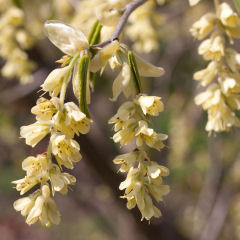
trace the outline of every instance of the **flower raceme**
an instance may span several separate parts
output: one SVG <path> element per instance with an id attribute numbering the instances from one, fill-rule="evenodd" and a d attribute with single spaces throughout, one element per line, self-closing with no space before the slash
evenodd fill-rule
<path id="1" fill-rule="evenodd" d="M 126 46 L 119 51 L 113 56 L 119 60 L 120 64 L 129 69 L 124 75 L 120 75 L 122 79 L 118 80 L 119 76 L 114 80 L 113 87 L 113 100 L 116 100 L 122 90 L 126 97 L 132 96 L 132 100 L 124 103 L 120 106 L 117 112 L 109 121 L 110 124 L 114 124 L 114 131 L 116 132 L 113 136 L 113 141 L 117 143 L 119 142 L 122 147 L 135 141 L 136 149 L 132 152 L 123 154 L 116 157 L 113 161 L 116 164 L 121 164 L 119 171 L 127 173 L 127 179 L 120 184 L 119 189 L 125 191 L 123 198 L 127 198 L 127 208 L 131 209 L 137 206 L 142 215 L 142 219 L 150 220 L 153 217 L 161 217 L 161 212 L 153 203 L 152 198 L 158 202 L 163 200 L 163 196 L 169 192 L 169 187 L 163 184 L 162 177 L 168 175 L 168 169 L 150 160 L 146 152 L 146 146 L 160 151 L 165 146 L 163 141 L 167 139 L 167 135 L 156 133 L 153 129 L 148 127 L 149 116 L 157 116 L 165 109 L 160 97 L 146 95 L 138 92 L 141 88 L 141 84 L 139 84 L 139 74 L 142 66 L 146 70 L 145 74 L 153 76 L 160 76 L 164 73 L 163 69 L 159 68 L 147 63 L 140 58 L 136 57 L 136 61 L 131 62 L 131 59 L 128 54 L 128 63 L 125 57 L 126 55 Z M 120 85 L 120 91 L 116 92 L 117 87 L 115 85 Z M 126 89 L 123 84 L 126 78 L 127 80 Z"/>
<path id="2" fill-rule="evenodd" d="M 238 68 L 240 61 L 239 55 L 232 47 L 228 47 L 228 45 L 233 43 L 234 38 L 240 38 L 240 18 L 227 3 L 224 2 L 216 6 L 216 13 L 208 13 L 203 16 L 196 22 L 195 22 L 190 30 L 193 36 L 200 40 L 206 38 L 199 46 L 198 52 L 205 60 L 210 62 L 206 68 L 195 73 L 193 78 L 201 83 L 202 86 L 207 87 L 206 91 L 196 96 L 195 101 L 197 105 L 202 105 L 203 109 L 208 111 L 208 121 L 205 129 L 210 132 L 217 132 L 228 131 L 233 127 L 240 127 L 240 121 L 236 114 L 236 111 L 240 110 L 240 100 L 239 96 L 240 92 L 240 78 Z M 210 38 L 206 37 L 210 34 Z"/>
<path id="3" fill-rule="evenodd" d="M 35 147 L 46 135 L 51 134 L 48 148 L 46 153 L 40 154 L 35 157 L 32 156 L 25 159 L 22 164 L 22 168 L 26 171 L 26 176 L 22 179 L 13 181 L 21 195 L 27 193 L 33 186 L 40 185 L 40 189 L 32 193 L 27 197 L 21 198 L 14 203 L 14 208 L 24 216 L 27 216 L 26 223 L 30 225 L 38 221 L 43 225 L 48 227 L 52 225 L 60 223 L 60 214 L 53 199 L 49 196 L 59 192 L 66 195 L 69 186 L 75 184 L 76 180 L 74 176 L 64 172 L 64 167 L 72 169 L 77 162 L 81 160 L 80 147 L 78 143 L 72 138 L 76 135 L 89 133 L 90 125 L 92 121 L 87 110 L 87 94 L 89 85 L 88 72 L 89 72 L 88 65 L 80 66 L 86 62 L 80 60 L 89 58 L 89 45 L 87 40 L 83 33 L 61 22 L 49 21 L 45 25 L 45 30 L 50 40 L 68 56 L 63 58 L 65 67 L 55 69 L 50 73 L 41 87 L 43 91 L 48 92 L 51 98 L 47 99 L 42 97 L 38 99 L 36 104 L 31 111 L 36 117 L 36 122 L 27 126 L 21 127 L 20 135 L 26 140 L 26 144 Z M 65 98 L 67 86 L 72 78 L 77 78 L 78 84 L 73 85 L 80 88 L 73 92 L 78 92 L 77 98 L 79 106 L 72 102 L 65 103 Z M 56 160 L 57 164 L 53 163 L 53 155 Z M 73 69 L 76 69 L 73 77 Z"/>

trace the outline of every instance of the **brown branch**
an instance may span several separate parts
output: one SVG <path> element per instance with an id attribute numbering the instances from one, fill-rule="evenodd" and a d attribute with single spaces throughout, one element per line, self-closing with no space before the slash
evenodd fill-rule
<path id="1" fill-rule="evenodd" d="M 121 33 L 123 29 L 126 24 L 129 17 L 134 10 L 146 2 L 148 0 L 137 0 L 135 1 L 130 3 L 125 6 L 124 12 L 122 16 L 119 21 L 118 25 L 117 25 L 115 30 L 110 39 L 95 45 L 90 46 L 90 48 L 96 49 L 101 48 L 107 45 L 113 41 L 116 40 L 118 40 Z"/>

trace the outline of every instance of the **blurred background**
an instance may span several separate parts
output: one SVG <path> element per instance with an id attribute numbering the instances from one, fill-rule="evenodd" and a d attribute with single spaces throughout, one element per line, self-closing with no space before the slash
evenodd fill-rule
<path id="1" fill-rule="evenodd" d="M 37 154 L 46 150 L 48 138 L 41 142 L 34 148 L 25 145 L 24 140 L 19 138 L 19 127 L 34 123 L 34 118 L 29 111 L 41 94 L 40 87 L 49 72 L 58 66 L 55 62 L 63 54 L 44 37 L 43 24 L 47 19 L 58 19 L 81 29 L 87 34 L 95 20 L 94 0 L 30 0 L 0 0 L 0 64 L 2 71 L 0 79 L 0 240 L 7 240 L 124 240 L 154 240 L 158 239 L 171 240 L 229 240 L 240 239 L 240 156 L 239 152 L 240 140 L 240 131 L 234 128 L 230 133 L 226 133 L 210 136 L 205 132 L 206 114 L 194 104 L 194 97 L 200 89 L 192 78 L 193 73 L 207 65 L 197 54 L 198 41 L 194 40 L 189 32 L 190 25 L 206 12 L 213 10 L 213 1 L 203 0 L 196 7 L 190 8 L 187 0 L 181 1 L 176 0 L 168 1 L 163 5 L 157 5 L 154 0 L 142 6 L 130 17 L 128 26 L 124 30 L 122 41 L 130 46 L 142 56 L 156 65 L 163 67 L 166 72 L 163 77 L 154 79 L 142 79 L 145 92 L 152 95 L 161 96 L 165 105 L 165 111 L 158 117 L 153 119 L 153 125 L 156 130 L 169 135 L 167 146 L 162 152 L 152 151 L 151 159 L 170 168 L 170 176 L 164 180 L 171 187 L 171 191 L 160 206 L 163 216 L 159 219 L 153 219 L 150 224 L 141 221 L 141 216 L 137 209 L 130 211 L 125 207 L 126 201 L 119 197 L 124 193 L 119 191 L 118 187 L 124 176 L 118 173 L 112 161 L 116 155 L 126 150 L 114 144 L 111 138 L 113 134 L 112 127 L 106 123 L 116 111 L 123 98 L 116 103 L 109 101 L 112 96 L 111 89 L 112 82 L 117 73 L 108 67 L 103 75 L 96 80 L 90 111 L 94 122 L 89 134 L 78 139 L 83 158 L 70 173 L 77 177 L 77 182 L 67 196 L 56 194 L 55 198 L 62 217 L 60 225 L 45 229 L 37 223 L 30 227 L 26 224 L 23 217 L 13 209 L 12 204 L 20 195 L 13 187 L 12 181 L 23 177 L 24 173 L 21 169 L 21 162 L 28 156 Z M 18 8 L 18 18 L 7 22 L 13 8 Z M 102 39 L 106 38 L 110 29 L 106 28 L 103 32 Z M 70 87 L 67 100 L 74 100 Z M 233 6 L 233 1 L 228 2 Z"/>

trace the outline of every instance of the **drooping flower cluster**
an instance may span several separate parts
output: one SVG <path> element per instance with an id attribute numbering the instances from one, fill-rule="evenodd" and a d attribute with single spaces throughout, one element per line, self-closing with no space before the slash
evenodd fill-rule
<path id="1" fill-rule="evenodd" d="M 169 175 L 168 169 L 150 160 L 145 150 L 146 145 L 159 151 L 165 146 L 163 141 L 167 139 L 167 135 L 156 133 L 153 128 L 149 128 L 148 123 L 147 116 L 158 116 L 159 112 L 163 111 L 163 104 L 159 97 L 151 96 L 139 95 L 132 101 L 128 101 L 122 104 L 116 114 L 109 121 L 110 124 L 114 124 L 114 131 L 116 132 L 113 137 L 114 142 L 118 143 L 122 146 L 132 143 L 135 138 L 136 148 L 133 152 L 120 155 L 114 159 L 114 164 L 121 164 L 120 172 L 127 172 L 127 179 L 120 184 L 120 190 L 125 190 L 124 198 L 128 200 L 127 207 L 128 209 L 132 209 L 137 205 L 142 215 L 142 219 L 150 220 L 153 217 L 157 217 L 161 216 L 161 211 L 153 204 L 152 197 L 158 202 L 163 200 L 163 196 L 169 192 L 169 187 L 163 184 L 162 177 Z"/>
<path id="2" fill-rule="evenodd" d="M 123 197 L 128 200 L 127 206 L 130 210 L 137 205 L 142 215 L 142 219 L 150 220 L 153 217 L 157 217 L 161 216 L 160 210 L 154 205 L 152 197 L 158 202 L 163 200 L 163 196 L 169 192 L 169 187 L 163 184 L 162 176 L 168 176 L 168 169 L 150 160 L 144 147 L 149 147 L 159 151 L 165 146 L 163 141 L 167 139 L 167 135 L 156 133 L 153 129 L 148 126 L 149 116 L 158 116 L 159 112 L 163 111 L 163 104 L 160 97 L 150 96 L 141 93 L 141 89 L 140 76 L 156 77 L 160 76 L 164 73 L 163 69 L 152 65 L 127 49 L 125 45 L 119 43 L 115 40 L 113 43 L 104 48 L 98 55 L 94 57 L 91 63 L 91 69 L 96 70 L 100 67 L 105 65 L 108 60 L 112 68 L 121 67 L 121 71 L 113 83 L 113 96 L 112 100 L 116 101 L 118 97 L 122 92 L 127 98 L 131 96 L 132 100 L 122 104 L 117 112 L 109 121 L 110 124 L 114 124 L 114 131 L 116 132 L 113 137 L 114 142 L 118 143 L 122 146 L 132 143 L 135 139 L 136 148 L 133 152 L 120 155 L 114 159 L 114 164 L 121 164 L 120 171 L 127 172 L 127 179 L 120 184 L 120 189 L 126 191 Z"/>
<path id="3" fill-rule="evenodd" d="M 208 121 L 205 129 L 210 132 L 214 131 L 215 132 L 229 131 L 233 126 L 240 126 L 240 121 L 235 112 L 240 109 L 240 77 L 238 69 L 240 65 L 240 54 L 231 47 L 227 46 L 233 42 L 234 38 L 240 38 L 240 18 L 227 3 L 224 2 L 216 6 L 216 13 L 208 13 L 203 16 L 196 22 L 195 22 L 190 30 L 193 36 L 200 40 L 206 38 L 210 33 L 210 37 L 204 40 L 199 46 L 198 53 L 203 56 L 204 60 L 211 61 L 205 69 L 199 71 L 194 74 L 194 79 L 201 82 L 200 83 L 203 87 L 207 86 L 207 90 L 196 96 L 195 101 L 197 105 L 201 105 L 208 113 Z"/>
<path id="4" fill-rule="evenodd" d="M 31 72 L 33 71 L 35 64 L 29 59 L 28 54 L 24 51 L 30 48 L 33 43 L 33 39 L 26 29 L 23 28 L 24 22 L 24 14 L 23 10 L 14 5 L 11 0 L 5 0 L 3 4 L 1 4 L 0 11 L 0 57 L 4 59 L 6 62 L 1 71 L 2 75 L 7 78 L 11 78 L 15 77 L 19 78 L 22 83 L 26 83 L 32 80 Z"/>
<path id="5" fill-rule="evenodd" d="M 13 182 L 21 195 L 26 193 L 34 186 L 39 185 L 40 189 L 35 191 L 27 197 L 21 198 L 14 203 L 14 208 L 26 217 L 27 224 L 34 224 L 38 219 L 43 226 L 48 226 L 60 223 L 60 214 L 53 199 L 49 196 L 51 192 L 54 197 L 55 192 L 59 192 L 65 195 L 68 191 L 68 186 L 74 184 L 76 181 L 75 177 L 65 172 L 63 168 L 73 169 L 75 163 L 81 161 L 80 147 L 77 141 L 73 140 L 75 135 L 86 134 L 90 129 L 91 118 L 87 109 L 87 88 L 89 87 L 88 80 L 88 41 L 82 32 L 78 31 L 71 27 L 59 22 L 47 22 L 44 26 L 50 40 L 65 53 L 69 54 L 62 59 L 64 67 L 53 70 L 48 76 L 42 86 L 43 91 L 48 92 L 52 99 L 39 98 L 36 105 L 32 108 L 32 112 L 36 117 L 36 122 L 27 126 L 21 127 L 21 136 L 25 139 L 27 144 L 33 147 L 37 145 L 44 137 L 50 134 L 50 141 L 46 152 L 38 155 L 37 157 L 31 156 L 25 159 L 22 164 L 23 171 L 26 171 L 26 176 L 22 179 Z M 75 95 L 79 103 L 79 107 L 73 102 L 64 103 L 67 86 L 72 78 Z"/>

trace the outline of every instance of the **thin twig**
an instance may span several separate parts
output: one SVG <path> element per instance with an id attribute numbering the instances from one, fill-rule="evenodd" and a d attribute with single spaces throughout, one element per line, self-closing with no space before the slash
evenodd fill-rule
<path id="1" fill-rule="evenodd" d="M 110 39 L 95 45 L 92 45 L 91 48 L 96 49 L 101 48 L 107 45 L 113 41 L 116 40 L 118 40 L 121 33 L 129 17 L 134 10 L 146 2 L 148 0 L 137 0 L 135 1 L 130 3 L 126 5 L 125 9 L 123 14 L 119 21 L 118 25 L 117 25 L 115 30 Z"/>

